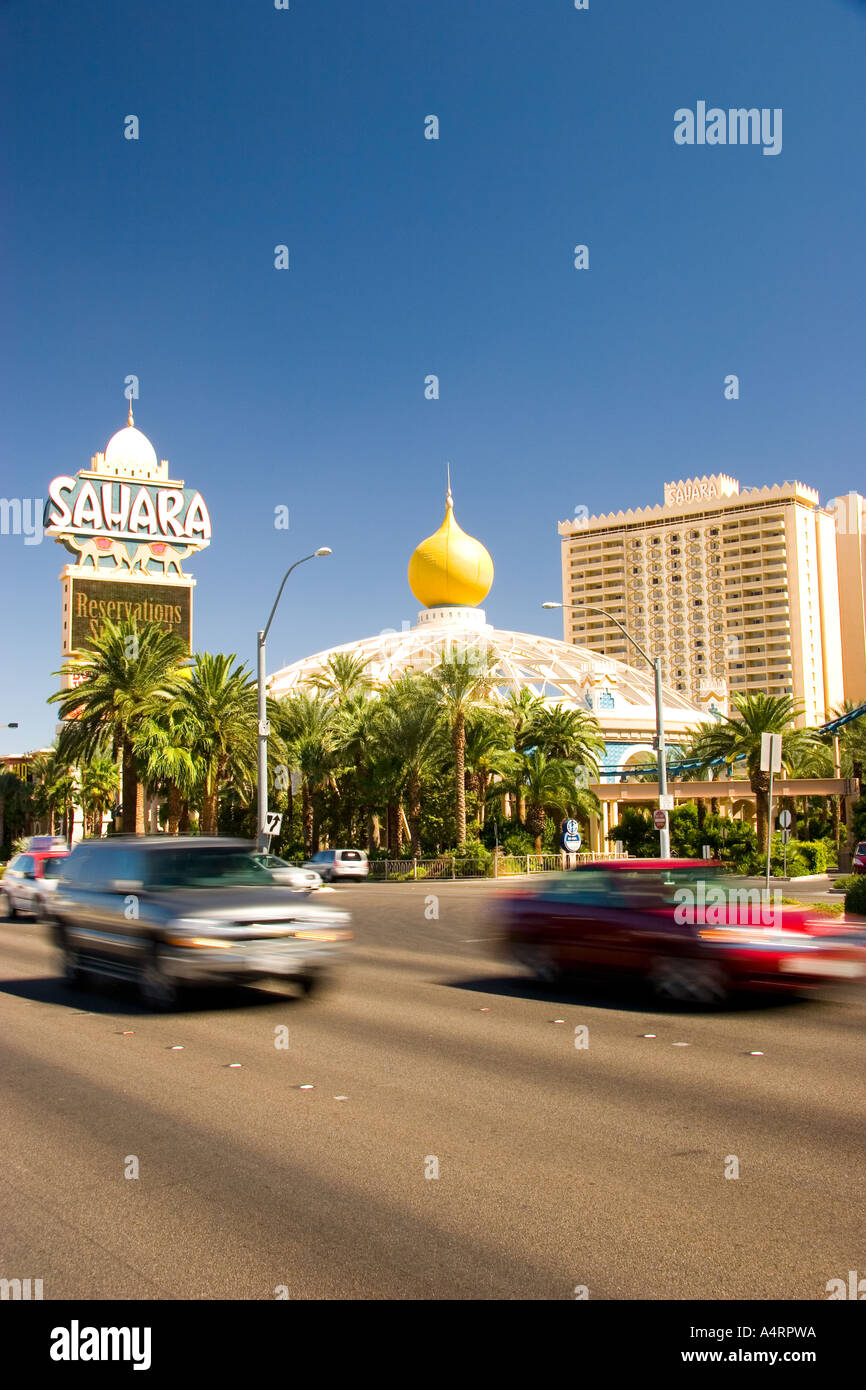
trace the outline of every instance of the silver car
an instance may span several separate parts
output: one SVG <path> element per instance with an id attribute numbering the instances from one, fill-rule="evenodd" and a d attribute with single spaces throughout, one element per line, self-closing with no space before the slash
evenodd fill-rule
<path id="1" fill-rule="evenodd" d="M 368 857 L 366 851 L 355 849 L 330 849 L 318 851 L 310 860 L 306 861 L 303 867 L 315 871 L 327 882 L 352 879 L 361 880 L 368 878 L 370 870 Z"/>
<path id="2" fill-rule="evenodd" d="M 322 878 L 317 871 L 291 864 L 280 857 L 266 852 L 256 853 L 256 860 L 272 873 L 275 881 L 297 891 L 310 892 L 322 887 Z"/>
<path id="3" fill-rule="evenodd" d="M 64 849 L 27 850 L 14 856 L 8 865 L 0 884 L 0 917 L 12 919 L 24 914 L 39 920 L 43 919 L 47 901 L 52 899 L 60 867 L 68 856 L 68 850 Z"/>
<path id="4" fill-rule="evenodd" d="M 49 911 L 54 935 L 62 954 L 64 975 L 69 984 L 78 984 L 89 973 L 136 981 L 144 1000 L 153 1007 L 172 1007 L 184 987 L 250 984 L 272 978 L 293 983 L 309 994 L 319 983 L 351 936 L 349 914 L 316 903 L 275 881 L 273 873 L 258 862 L 254 846 L 245 841 L 202 837 L 116 838 L 81 842 L 67 858 Z"/>

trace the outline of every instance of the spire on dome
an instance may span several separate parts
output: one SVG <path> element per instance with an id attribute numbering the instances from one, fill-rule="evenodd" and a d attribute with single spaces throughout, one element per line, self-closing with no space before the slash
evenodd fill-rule
<path id="1" fill-rule="evenodd" d="M 450 462 L 448 462 L 446 466 L 447 470 L 447 485 L 446 508 L 453 511 L 453 499 L 450 480 Z"/>
<path id="2" fill-rule="evenodd" d="M 131 427 L 134 423 L 132 404 L 132 397 L 129 397 L 129 404 L 127 425 Z"/>

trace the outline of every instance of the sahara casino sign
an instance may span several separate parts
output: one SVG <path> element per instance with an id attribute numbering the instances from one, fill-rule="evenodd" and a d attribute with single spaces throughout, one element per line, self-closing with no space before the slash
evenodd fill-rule
<path id="1" fill-rule="evenodd" d="M 192 590 L 196 581 L 183 570 L 183 561 L 211 543 L 211 520 L 202 494 L 169 477 L 168 460 L 159 460 L 148 438 L 134 427 L 131 405 L 127 425 L 110 439 L 104 453 L 93 455 L 91 469 L 56 477 L 50 484 L 44 519 L 45 533 L 52 536 L 76 558 L 63 569 L 63 655 L 81 650 L 97 634 L 106 620 L 154 622 L 182 636 L 190 650 L 192 643 Z"/>

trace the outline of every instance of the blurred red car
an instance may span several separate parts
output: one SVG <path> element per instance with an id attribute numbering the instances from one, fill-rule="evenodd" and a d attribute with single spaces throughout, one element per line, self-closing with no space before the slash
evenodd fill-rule
<path id="1" fill-rule="evenodd" d="M 857 844 L 855 849 L 852 861 L 852 869 L 853 873 L 858 874 L 866 873 L 866 841 L 862 841 Z"/>
<path id="2" fill-rule="evenodd" d="M 866 980 L 866 922 L 819 915 L 808 908 L 780 905 L 780 889 L 766 894 L 720 872 L 720 865 L 704 860 L 619 860 L 584 865 L 504 893 L 498 904 L 503 945 L 508 956 L 529 968 L 538 981 L 548 984 L 568 973 L 623 975 L 646 979 L 659 998 L 705 1003 L 722 1002 L 733 990 L 804 990 L 836 981 Z"/>

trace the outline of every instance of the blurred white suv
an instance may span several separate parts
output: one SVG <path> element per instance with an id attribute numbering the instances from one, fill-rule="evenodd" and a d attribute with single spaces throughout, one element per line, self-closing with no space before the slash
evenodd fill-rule
<path id="1" fill-rule="evenodd" d="M 318 872 L 323 880 L 330 882 L 340 879 L 344 880 L 353 879 L 361 880 L 369 877 L 370 867 L 366 851 L 354 849 L 329 849 L 317 852 L 310 860 L 306 861 L 303 867 Z"/>

